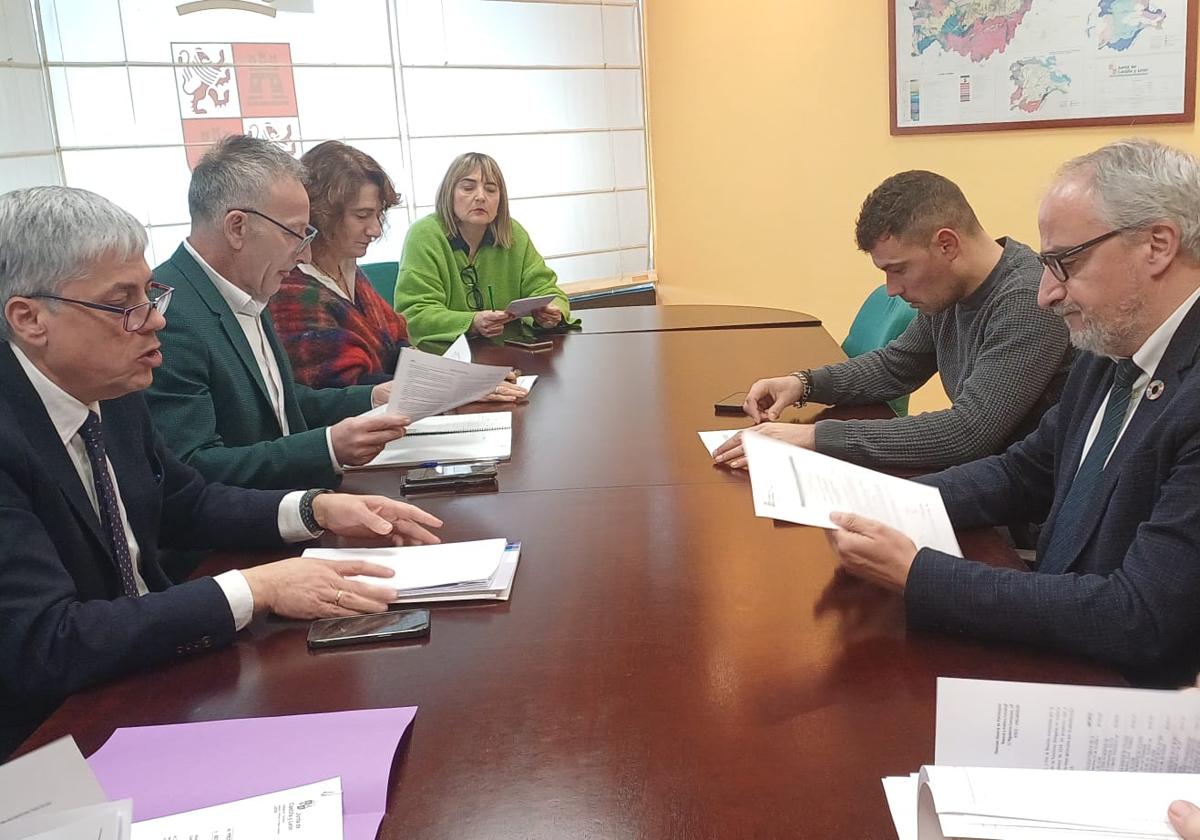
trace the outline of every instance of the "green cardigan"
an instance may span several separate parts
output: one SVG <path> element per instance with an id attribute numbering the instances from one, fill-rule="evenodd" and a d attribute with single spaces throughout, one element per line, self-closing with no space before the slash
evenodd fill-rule
<path id="1" fill-rule="evenodd" d="M 340 480 L 331 462 L 324 427 L 371 408 L 371 386 L 316 390 L 294 382 L 292 369 L 274 331 L 269 313 L 262 313 L 265 331 L 279 368 L 284 391 L 284 406 L 291 434 L 283 437 L 259 368 L 244 333 L 229 306 L 195 259 L 181 245 L 170 259 L 154 270 L 156 281 L 175 287 L 166 328 L 159 333 L 164 361 L 146 395 L 157 431 L 169 447 L 183 460 L 213 482 L 263 489 L 301 489 L 336 486 Z"/>
<path id="2" fill-rule="evenodd" d="M 475 314 L 467 300 L 467 288 L 461 277 L 461 270 L 468 265 L 467 246 L 460 238 L 451 243 L 436 214 L 431 214 L 415 222 L 408 231 L 403 249 L 393 307 L 406 318 L 411 343 L 423 350 L 441 353 L 454 340 L 470 328 Z M 495 309 L 502 310 L 512 301 L 520 298 L 554 294 L 567 327 L 573 327 L 567 296 L 557 285 L 556 275 L 545 263 L 522 226 L 513 219 L 511 248 L 500 248 L 486 239 L 477 252 L 474 261 L 486 309 L 492 308 L 488 290 L 490 286 Z M 501 339 L 537 332 L 534 319 L 527 317 L 507 324 Z"/>

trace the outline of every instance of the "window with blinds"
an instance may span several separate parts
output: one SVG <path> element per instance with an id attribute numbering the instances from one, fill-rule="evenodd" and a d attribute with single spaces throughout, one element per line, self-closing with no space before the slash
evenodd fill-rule
<path id="1" fill-rule="evenodd" d="M 390 173 L 406 203 L 389 214 L 387 233 L 364 258 L 368 262 L 398 259 L 408 224 L 431 211 L 437 186 L 452 157 L 467 150 L 489 153 L 499 161 L 508 183 L 513 216 L 529 230 L 535 244 L 565 284 L 641 274 L 649 267 L 649 219 L 639 0 L 544 2 L 536 0 L 238 0 L 243 9 L 179 10 L 205 6 L 204 0 L 38 0 L 31 14 L 28 0 L 0 0 L 0 51 L 8 38 L 17 61 L 0 52 L 0 106 L 20 118 L 0 120 L 0 189 L 56 181 L 101 192 L 131 211 L 149 228 L 151 263 L 167 258 L 188 230 L 186 193 L 191 164 L 213 138 L 238 130 L 270 138 L 297 155 L 327 139 L 341 139 L 373 155 Z"/>

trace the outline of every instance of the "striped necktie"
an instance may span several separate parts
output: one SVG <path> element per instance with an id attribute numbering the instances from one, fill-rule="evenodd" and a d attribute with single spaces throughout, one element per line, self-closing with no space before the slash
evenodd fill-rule
<path id="1" fill-rule="evenodd" d="M 113 556 L 116 562 L 125 596 L 135 597 L 139 595 L 133 571 L 132 561 L 114 486 L 109 472 L 102 434 L 101 420 L 98 414 L 90 411 L 79 432 L 84 442 L 91 468 L 101 522 L 107 532 Z"/>
<path id="2" fill-rule="evenodd" d="M 1132 385 L 1142 372 L 1130 358 L 1117 361 L 1113 382 L 1098 432 L 1075 477 L 1060 509 L 1044 555 L 1038 568 L 1039 573 L 1057 574 L 1066 573 L 1070 560 L 1079 554 L 1076 550 L 1080 541 L 1086 538 L 1080 519 L 1101 481 L 1106 463 L 1121 433 L 1132 396 Z"/>

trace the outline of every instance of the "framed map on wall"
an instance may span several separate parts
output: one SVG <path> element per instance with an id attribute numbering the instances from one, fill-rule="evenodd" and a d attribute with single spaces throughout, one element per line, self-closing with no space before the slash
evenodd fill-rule
<path id="1" fill-rule="evenodd" d="M 1135 125 L 1194 121 L 1199 0 L 889 0 L 889 28 L 891 133 L 895 135 L 1079 125 Z"/>

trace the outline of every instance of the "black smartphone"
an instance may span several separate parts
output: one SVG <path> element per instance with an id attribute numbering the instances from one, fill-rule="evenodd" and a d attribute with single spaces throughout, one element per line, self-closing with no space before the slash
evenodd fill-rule
<path id="1" fill-rule="evenodd" d="M 547 339 L 541 339 L 533 338 L 529 339 L 523 338 L 512 338 L 504 340 L 503 344 L 532 351 L 539 351 L 551 349 L 553 346 L 553 342 Z"/>
<path id="2" fill-rule="evenodd" d="M 744 403 L 747 392 L 736 392 L 723 398 L 714 404 L 714 412 L 718 415 L 723 415 L 740 416 L 744 415 Z"/>
<path id="3" fill-rule="evenodd" d="M 410 469 L 404 476 L 403 485 L 405 490 L 417 490 L 462 487 L 496 483 L 498 475 L 496 462 L 475 462 L 462 464 L 444 464 Z"/>
<path id="4" fill-rule="evenodd" d="M 430 613 L 427 608 L 314 620 L 310 626 L 308 637 L 308 648 L 315 649 L 390 640 L 424 637 L 430 634 Z"/>

